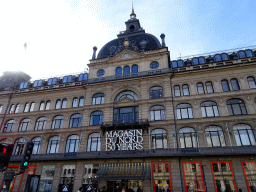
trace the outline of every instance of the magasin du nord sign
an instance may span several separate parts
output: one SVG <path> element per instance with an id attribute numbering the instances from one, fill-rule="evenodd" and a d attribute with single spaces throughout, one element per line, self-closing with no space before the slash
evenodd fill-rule
<path id="1" fill-rule="evenodd" d="M 123 130 L 107 131 L 106 134 L 106 151 L 123 150 L 139 150 L 143 149 L 143 144 L 142 129 L 136 129 L 132 130 Z"/>

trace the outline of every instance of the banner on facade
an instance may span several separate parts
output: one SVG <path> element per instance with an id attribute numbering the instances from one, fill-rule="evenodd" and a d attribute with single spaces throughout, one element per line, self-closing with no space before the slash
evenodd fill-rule
<path id="1" fill-rule="evenodd" d="M 142 129 L 136 129 L 132 130 L 121 130 L 107 131 L 106 134 L 106 151 L 123 150 L 139 150 L 143 149 L 143 144 Z"/>

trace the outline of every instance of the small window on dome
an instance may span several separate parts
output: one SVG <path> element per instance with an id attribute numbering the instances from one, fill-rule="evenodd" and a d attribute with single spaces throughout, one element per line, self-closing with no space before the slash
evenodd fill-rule
<path id="1" fill-rule="evenodd" d="M 100 70 L 97 72 L 97 76 L 100 77 L 104 75 L 105 73 L 105 71 L 104 70 Z"/>
<path id="2" fill-rule="evenodd" d="M 155 69 L 159 67 L 159 63 L 155 61 L 151 63 L 150 66 L 151 69 Z"/>

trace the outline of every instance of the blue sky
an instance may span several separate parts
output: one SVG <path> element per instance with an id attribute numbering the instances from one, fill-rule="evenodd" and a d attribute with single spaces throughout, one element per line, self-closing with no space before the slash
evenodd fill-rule
<path id="1" fill-rule="evenodd" d="M 131 12 L 131 0 L 37 0 L 12 0 L 12 1 L 0 1 L 0 23 L 1 27 L 0 40 L 0 74 L 4 71 L 23 71 L 31 76 L 33 80 L 83 72 L 92 56 L 92 47 L 97 45 L 99 51 L 104 44 L 115 38 L 119 31 L 125 30 L 125 26 L 124 22 L 128 20 Z M 256 24 L 255 15 L 256 0 L 156 0 L 134 0 L 134 8 L 137 16 L 146 32 L 155 35 L 160 41 L 160 34 L 165 32 L 166 38 L 166 44 L 170 52 L 171 60 L 177 59 L 180 56 L 186 56 L 235 48 L 256 45 Z M 27 50 L 22 46 L 27 42 Z"/>

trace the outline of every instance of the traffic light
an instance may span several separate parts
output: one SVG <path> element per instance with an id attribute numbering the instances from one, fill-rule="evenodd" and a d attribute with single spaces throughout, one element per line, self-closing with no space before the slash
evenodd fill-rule
<path id="1" fill-rule="evenodd" d="M 0 144 L 0 172 L 2 172 L 6 170 L 8 166 L 9 162 L 13 149 L 14 145 L 12 144 Z"/>
<path id="2" fill-rule="evenodd" d="M 27 168 L 29 164 L 29 160 L 30 160 L 33 149 L 34 143 L 32 142 L 27 142 L 27 143 L 24 154 L 20 167 L 20 173 L 24 173 Z"/>

